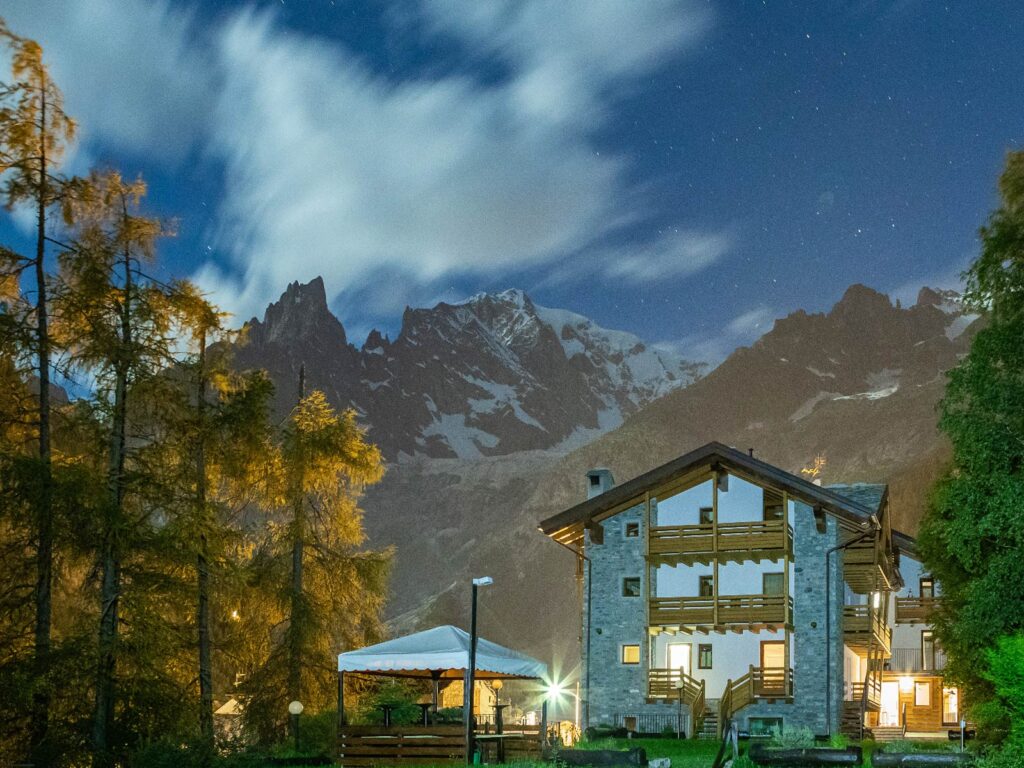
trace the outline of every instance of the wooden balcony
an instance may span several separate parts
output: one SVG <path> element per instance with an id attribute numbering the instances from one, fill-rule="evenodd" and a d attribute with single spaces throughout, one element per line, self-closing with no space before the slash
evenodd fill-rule
<path id="1" fill-rule="evenodd" d="M 843 609 L 843 621 L 844 643 L 857 653 L 866 654 L 870 648 L 880 652 L 886 656 L 890 653 L 892 633 L 881 612 L 877 610 L 872 611 L 869 605 L 846 605 Z"/>
<path id="2" fill-rule="evenodd" d="M 896 673 L 918 673 L 931 672 L 938 673 L 945 669 L 946 663 L 946 655 L 941 648 L 933 647 L 926 653 L 920 648 L 893 648 L 891 657 L 884 662 L 883 667 L 886 671 Z"/>
<path id="3" fill-rule="evenodd" d="M 728 681 L 720 701 L 719 710 L 719 729 L 742 708 L 759 700 L 776 701 L 793 701 L 793 670 L 782 668 L 764 668 L 751 666 L 748 672 L 736 680 Z"/>
<path id="4" fill-rule="evenodd" d="M 845 550 L 843 558 L 844 578 L 852 591 L 858 594 L 869 594 L 876 591 L 893 591 L 896 587 L 896 575 L 895 562 L 891 553 L 879 550 L 876 557 L 876 544 L 872 540 L 862 544 L 852 546 Z"/>
<path id="5" fill-rule="evenodd" d="M 698 727 L 705 713 L 705 682 L 688 676 L 681 669 L 653 668 L 648 671 L 648 703 L 659 701 L 680 701 L 690 709 L 693 727 Z"/>
<path id="6" fill-rule="evenodd" d="M 930 597 L 897 597 L 895 603 L 895 623 L 900 624 L 930 623 L 930 619 L 938 604 L 938 598 Z"/>
<path id="7" fill-rule="evenodd" d="M 769 520 L 748 522 L 670 526 L 652 527 L 649 536 L 649 560 L 653 565 L 706 564 L 716 559 L 720 562 L 737 562 L 781 559 L 792 552 L 793 529 L 785 520 Z"/>
<path id="8" fill-rule="evenodd" d="M 780 595 L 720 595 L 716 597 L 685 597 L 651 598 L 649 609 L 649 626 L 685 631 L 708 632 L 777 630 L 786 627 L 792 628 L 793 602 L 791 597 Z"/>

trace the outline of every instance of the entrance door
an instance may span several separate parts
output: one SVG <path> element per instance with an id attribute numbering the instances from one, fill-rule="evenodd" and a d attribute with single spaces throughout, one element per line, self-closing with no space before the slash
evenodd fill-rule
<path id="1" fill-rule="evenodd" d="M 672 643 L 667 645 L 667 662 L 669 669 L 678 671 L 687 676 L 691 676 L 691 644 L 687 643 Z"/>
<path id="2" fill-rule="evenodd" d="M 879 717 L 879 725 L 884 726 L 899 726 L 899 700 L 900 696 L 899 691 L 899 683 L 895 681 L 883 681 L 881 684 L 881 697 Z"/>
<path id="3" fill-rule="evenodd" d="M 779 641 L 762 641 L 760 648 L 760 665 L 763 674 L 760 695 L 770 696 L 775 695 L 781 696 L 786 694 L 785 667 L 785 642 Z"/>

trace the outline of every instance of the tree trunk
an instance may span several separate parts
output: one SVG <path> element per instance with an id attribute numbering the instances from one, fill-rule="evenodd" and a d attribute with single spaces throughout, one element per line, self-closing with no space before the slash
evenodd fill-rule
<path id="1" fill-rule="evenodd" d="M 205 366 L 206 357 L 205 331 L 200 334 L 199 367 L 197 386 L 197 403 L 196 407 L 198 434 L 196 449 L 196 505 L 201 530 L 197 560 L 197 584 L 198 594 L 197 617 L 200 702 L 199 722 L 202 739 L 212 746 L 214 736 L 213 721 L 213 695 L 211 653 L 209 598 L 209 572 L 206 530 L 207 518 L 207 482 L 205 456 L 205 391 L 206 387 Z"/>
<path id="2" fill-rule="evenodd" d="M 293 502 L 292 580 L 289 633 L 288 688 L 290 700 L 301 700 L 301 632 L 299 625 L 303 618 L 303 565 L 305 528 L 303 500 L 304 484 L 300 477 L 295 483 Z M 300 366 L 299 383 L 299 402 L 304 396 L 304 366 Z M 297 739 L 297 718 L 291 717 L 290 722 L 291 738 Z"/>
<path id="3" fill-rule="evenodd" d="M 121 307 L 121 345 L 115 365 L 115 401 L 112 421 L 108 476 L 108 506 L 101 558 L 101 611 L 98 648 L 99 652 L 97 684 L 93 728 L 94 764 L 104 766 L 113 764 L 109 741 L 109 732 L 115 716 L 115 677 L 120 589 L 120 548 L 118 539 L 121 535 L 122 509 L 124 494 L 124 473 L 126 452 L 127 393 L 132 337 L 130 311 L 132 288 L 130 253 L 126 249 L 124 255 L 124 294 Z"/>
<path id="4" fill-rule="evenodd" d="M 41 90 L 40 171 L 37 210 L 37 236 L 35 265 L 35 277 L 37 285 L 36 316 L 36 335 L 39 389 L 38 400 L 38 440 L 40 467 L 37 516 L 36 569 L 34 647 L 34 685 L 31 715 L 31 744 L 34 755 L 40 757 L 39 749 L 47 738 L 50 701 L 49 676 L 51 641 L 53 543 L 52 480 L 50 430 L 50 347 L 46 285 L 45 254 L 47 188 L 46 123 L 46 85 L 44 79 Z"/>

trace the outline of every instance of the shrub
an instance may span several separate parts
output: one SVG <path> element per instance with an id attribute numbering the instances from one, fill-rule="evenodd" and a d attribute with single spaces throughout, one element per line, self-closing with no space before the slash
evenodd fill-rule
<path id="1" fill-rule="evenodd" d="M 787 749 L 810 748 L 815 746 L 815 740 L 813 732 L 808 727 L 795 727 L 797 728 L 773 729 L 773 734 L 769 746 L 776 748 Z"/>
<path id="2" fill-rule="evenodd" d="M 849 737 L 841 733 L 835 733 L 830 737 L 829 746 L 836 749 L 845 749 L 849 747 L 851 743 Z"/>

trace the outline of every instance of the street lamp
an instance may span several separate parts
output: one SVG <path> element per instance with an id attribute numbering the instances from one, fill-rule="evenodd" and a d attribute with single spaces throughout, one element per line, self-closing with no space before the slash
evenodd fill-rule
<path id="1" fill-rule="evenodd" d="M 471 620 L 469 662 L 465 677 L 464 710 L 465 739 L 466 747 L 466 764 L 473 764 L 473 726 L 474 676 L 475 672 L 477 637 L 477 599 L 479 587 L 492 585 L 494 580 L 490 577 L 481 577 L 472 579 Z"/>
<path id="2" fill-rule="evenodd" d="M 288 710 L 291 716 L 292 725 L 292 729 L 294 737 L 294 747 L 297 754 L 300 746 L 299 733 L 299 717 L 305 708 L 299 700 L 292 700 L 288 706 Z"/>

